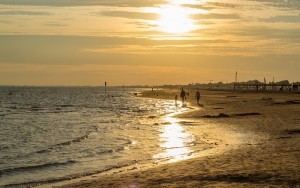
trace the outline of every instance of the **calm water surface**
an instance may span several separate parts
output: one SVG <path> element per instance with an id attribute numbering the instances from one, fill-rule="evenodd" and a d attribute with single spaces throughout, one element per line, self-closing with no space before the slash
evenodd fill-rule
<path id="1" fill-rule="evenodd" d="M 179 113 L 188 109 L 175 106 L 173 101 L 143 98 L 134 96 L 132 92 L 138 92 L 138 89 L 130 89 L 109 88 L 108 94 L 111 96 L 105 98 L 103 88 L 95 87 L 0 87 L 0 186 L 11 187 L 24 187 L 36 183 L 44 183 L 89 175 L 134 164 L 165 162 L 177 161 L 188 158 L 195 152 L 204 148 L 205 143 L 201 143 L 177 120 L 171 116 L 175 113 Z"/>

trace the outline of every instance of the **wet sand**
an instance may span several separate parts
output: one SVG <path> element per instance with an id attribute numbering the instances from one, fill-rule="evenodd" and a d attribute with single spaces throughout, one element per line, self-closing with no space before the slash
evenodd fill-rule
<path id="1" fill-rule="evenodd" d="M 190 95 L 187 97 L 188 106 L 192 106 L 196 109 L 177 116 L 182 119 L 181 124 L 185 125 L 197 138 L 204 140 L 211 145 L 212 148 L 199 153 L 197 157 L 177 162 L 160 165 L 150 168 L 136 168 L 105 174 L 92 178 L 82 180 L 76 183 L 63 185 L 62 187 L 76 187 L 80 188 L 87 187 L 300 187 L 300 94 L 267 93 L 214 91 L 201 91 L 201 106 L 197 105 L 195 99 L 195 91 L 189 91 Z M 157 98 L 174 100 L 175 93 L 179 95 L 179 90 L 158 90 L 156 91 L 147 91 L 142 93 L 143 97 Z"/>

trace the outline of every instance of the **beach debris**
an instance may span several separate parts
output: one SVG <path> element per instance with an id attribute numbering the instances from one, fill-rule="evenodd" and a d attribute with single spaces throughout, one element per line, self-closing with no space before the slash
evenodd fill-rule
<path id="1" fill-rule="evenodd" d="M 276 138 L 277 139 L 284 139 L 293 138 L 290 136 L 283 136 Z"/>
<path id="2" fill-rule="evenodd" d="M 238 96 L 233 95 L 229 95 L 231 96 L 225 96 L 228 98 L 234 98 Z"/>
<path id="3" fill-rule="evenodd" d="M 278 102 L 272 103 L 275 105 L 287 105 L 296 104 L 300 104 L 300 100 L 287 100 L 289 101 L 282 102 Z"/>
<path id="4" fill-rule="evenodd" d="M 287 104 L 300 104 L 300 100 L 289 100 L 291 101 L 286 101 Z"/>
<path id="5" fill-rule="evenodd" d="M 217 116 L 220 117 L 230 117 L 230 116 L 224 113 L 221 113 Z"/>
<path id="6" fill-rule="evenodd" d="M 186 125 L 193 125 L 198 124 L 196 122 L 188 121 L 182 121 L 178 122 L 179 124 Z"/>
<path id="7" fill-rule="evenodd" d="M 207 118 L 225 118 L 237 116 L 238 117 L 252 116 L 257 115 L 261 115 L 261 114 L 257 112 L 253 112 L 251 113 L 245 113 L 233 114 L 229 115 L 224 113 L 220 113 L 217 115 L 208 115 L 202 116 L 200 117 Z"/>
<path id="8" fill-rule="evenodd" d="M 224 118 L 231 117 L 229 115 L 222 113 L 217 114 L 219 115 L 209 115 L 201 116 L 204 118 Z"/>
<path id="9" fill-rule="evenodd" d="M 255 112 L 251 112 L 253 113 L 245 113 L 233 114 L 233 116 L 251 116 L 256 115 L 260 115 L 262 114 Z"/>
<path id="10" fill-rule="evenodd" d="M 295 134 L 300 134 L 300 129 L 292 129 L 290 130 L 285 130 L 285 133 L 292 135 Z"/>
<path id="11" fill-rule="evenodd" d="M 262 100 L 272 100 L 274 98 L 262 98 Z"/>

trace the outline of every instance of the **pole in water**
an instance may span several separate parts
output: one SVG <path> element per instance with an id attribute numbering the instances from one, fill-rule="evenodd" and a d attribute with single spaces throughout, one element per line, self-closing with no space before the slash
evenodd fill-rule
<path id="1" fill-rule="evenodd" d="M 105 82 L 105 98 L 106 96 L 106 88 L 107 82 Z"/>

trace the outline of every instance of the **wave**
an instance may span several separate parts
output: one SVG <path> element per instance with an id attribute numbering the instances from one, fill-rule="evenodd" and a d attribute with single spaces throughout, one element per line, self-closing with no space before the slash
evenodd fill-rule
<path id="1" fill-rule="evenodd" d="M 4 149 L 5 150 L 9 148 L 9 146 L 0 146 L 0 150 L 2 153 Z"/>
<path id="2" fill-rule="evenodd" d="M 114 148 L 110 149 L 108 149 L 97 152 L 97 154 L 105 154 L 117 152 L 121 152 L 125 150 L 129 149 L 130 145 L 132 145 L 136 143 L 136 141 L 127 139 L 122 139 L 118 138 L 115 140 L 118 140 L 127 141 L 121 145 L 123 146 L 118 146 Z"/>
<path id="3" fill-rule="evenodd" d="M 54 149 L 58 147 L 63 146 L 71 145 L 73 143 L 77 143 L 82 141 L 88 138 L 88 136 L 92 133 L 88 133 L 90 134 L 87 134 L 83 136 L 76 138 L 72 140 L 56 144 L 49 147 L 45 149 L 40 149 L 42 150 L 35 151 L 25 154 L 20 154 L 15 157 L 8 157 L 8 159 L 12 159 L 17 157 L 18 158 L 28 157 L 35 154 L 41 154 L 49 152 Z M 3 148 L 3 147 L 1 149 L 0 147 L 1 151 L 3 149 L 7 149 L 8 148 Z"/>
<path id="4" fill-rule="evenodd" d="M 47 108 L 40 106 L 33 106 L 26 108 L 22 108 L 24 109 L 35 112 L 38 111 L 43 111 L 47 110 Z"/>
<path id="5" fill-rule="evenodd" d="M 89 134 L 76 138 L 72 140 L 56 144 L 47 148 L 47 149 L 40 150 L 35 152 L 36 153 L 44 153 L 54 149 L 57 147 L 63 146 L 70 145 L 73 143 L 81 142 L 82 141 L 86 139 L 87 139 L 90 134 L 89 132 Z"/>
<path id="6" fill-rule="evenodd" d="M 110 123 L 110 121 L 98 121 L 97 123 L 101 124 Z"/>
<path id="7" fill-rule="evenodd" d="M 0 176 L 4 174 L 11 173 L 20 172 L 36 170 L 41 170 L 39 169 L 44 168 L 56 166 L 58 166 L 67 165 L 72 164 L 77 162 L 73 160 L 69 160 L 69 161 L 64 162 L 48 163 L 36 165 L 30 166 L 25 166 L 13 168 L 6 169 L 0 170 Z"/>
<path id="8" fill-rule="evenodd" d="M 150 111 L 147 109 L 133 109 L 132 112 L 143 113 Z"/>
<path id="9" fill-rule="evenodd" d="M 12 184 L 4 185 L 4 187 L 15 187 L 13 188 L 20 187 L 32 187 L 43 184 L 55 183 L 56 182 L 62 181 L 75 179 L 81 177 L 91 176 L 97 174 L 103 173 L 108 171 L 120 168 L 128 167 L 129 166 L 137 163 L 140 161 L 134 160 L 129 162 L 117 165 L 111 166 L 106 167 L 105 169 L 89 172 L 78 174 L 69 175 L 64 177 L 50 179 L 46 179 L 34 181 L 25 182 L 21 183 Z"/>
<path id="10" fill-rule="evenodd" d="M 14 110 L 19 108 L 17 106 L 8 106 L 8 107 L 6 107 L 7 109 L 13 109 Z M 4 108 L 5 108 L 5 107 Z"/>
<path id="11" fill-rule="evenodd" d="M 58 107 L 74 107 L 74 105 L 60 104 L 62 105 L 55 105 Z"/>
<path id="12" fill-rule="evenodd" d="M 50 113 L 57 113 L 70 112 L 74 112 L 77 110 L 70 110 L 73 108 L 67 108 L 70 107 L 75 107 L 72 105 L 57 105 L 55 106 L 32 106 L 26 107 L 28 106 L 13 107 L 9 107 L 6 109 L 12 110 L 16 110 L 30 112 Z"/>
<path id="13" fill-rule="evenodd" d="M 101 155 L 102 154 L 110 154 L 116 152 L 118 152 L 126 150 L 127 147 L 123 146 L 122 147 L 118 147 L 118 148 L 103 150 L 96 153 L 99 154 Z"/>

